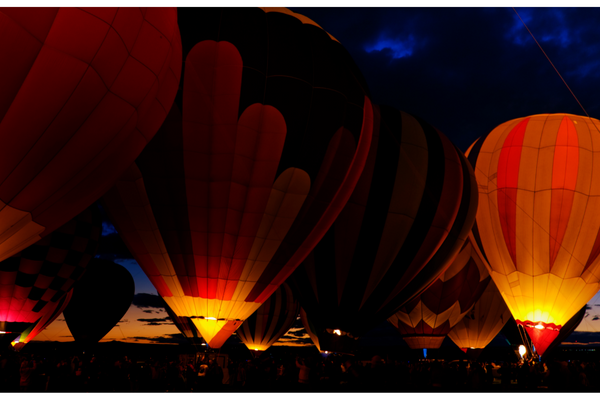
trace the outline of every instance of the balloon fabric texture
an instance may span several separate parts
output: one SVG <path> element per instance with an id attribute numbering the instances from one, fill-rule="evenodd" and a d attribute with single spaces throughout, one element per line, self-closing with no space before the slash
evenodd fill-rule
<path id="1" fill-rule="evenodd" d="M 456 345 L 462 349 L 483 349 L 494 339 L 511 317 L 510 311 L 506 305 L 493 280 L 490 280 L 480 298 L 475 304 L 470 312 L 461 319 L 447 335 Z"/>
<path id="2" fill-rule="evenodd" d="M 93 205 L 52 233 L 39 241 L 0 263 L 0 331 L 22 332 L 56 308 L 58 303 L 73 287 L 81 277 L 96 253 L 102 230 L 102 216 L 97 206 Z"/>
<path id="3" fill-rule="evenodd" d="M 178 329 L 189 342 L 193 344 L 202 343 L 202 338 L 200 333 L 193 322 L 189 317 L 179 317 L 171 310 L 169 306 L 165 304 L 165 310 L 172 321 Z"/>
<path id="4" fill-rule="evenodd" d="M 266 350 L 283 336 L 292 326 L 296 321 L 300 310 L 299 304 L 294 297 L 291 288 L 284 282 L 271 296 L 268 300 L 261 305 L 241 326 L 236 332 L 240 340 L 246 345 L 249 350 L 261 352 Z"/>
<path id="5" fill-rule="evenodd" d="M 439 348 L 443 340 L 453 327 L 467 315 L 481 296 L 491 280 L 487 268 L 475 250 L 471 241 L 467 240 L 449 268 L 429 287 L 423 293 L 406 304 L 388 320 L 397 328 L 409 346 L 414 349 L 425 348 Z"/>
<path id="6" fill-rule="evenodd" d="M 73 289 L 72 289 L 56 303 L 54 309 L 48 312 L 35 323 L 31 325 L 24 331 L 11 343 L 16 351 L 20 351 L 28 343 L 53 322 L 64 310 L 72 297 Z"/>
<path id="7" fill-rule="evenodd" d="M 119 233 L 159 293 L 178 316 L 191 318 L 210 347 L 217 348 L 281 285 L 325 233 L 346 203 L 364 166 L 372 134 L 372 109 L 363 77 L 343 46 L 310 20 L 284 9 L 266 10 L 257 8 L 187 9 L 179 14 L 185 65 L 182 88 L 165 123 L 131 168 L 104 197 L 105 208 Z"/>
<path id="8" fill-rule="evenodd" d="M 135 159 L 159 128 L 170 109 L 177 91 L 181 69 L 181 46 L 175 8 L 68 8 L 33 7 L 29 8 L 0 8 L 0 119 L 0 261 L 5 259 L 39 240 L 66 223 L 98 199 Z"/>

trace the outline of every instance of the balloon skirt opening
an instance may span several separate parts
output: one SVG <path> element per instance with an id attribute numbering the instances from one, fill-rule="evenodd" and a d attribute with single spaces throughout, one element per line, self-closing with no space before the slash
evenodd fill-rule
<path id="1" fill-rule="evenodd" d="M 517 324 L 523 326 L 526 330 L 539 356 L 542 356 L 550 344 L 555 340 L 559 333 L 561 325 L 549 324 L 542 322 L 536 322 L 515 320 Z"/>

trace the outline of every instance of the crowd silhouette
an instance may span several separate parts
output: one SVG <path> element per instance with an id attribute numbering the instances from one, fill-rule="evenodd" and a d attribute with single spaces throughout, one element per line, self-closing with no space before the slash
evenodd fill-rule
<path id="1" fill-rule="evenodd" d="M 397 359 L 390 355 L 374 356 L 369 360 L 360 360 L 353 356 L 333 354 L 324 357 L 316 356 L 302 357 L 288 354 L 278 357 L 265 354 L 259 357 L 246 359 L 232 359 L 225 356 L 217 357 L 213 354 L 179 355 L 140 359 L 133 359 L 128 356 L 93 355 L 47 356 L 17 353 L 13 352 L 0 358 L 0 391 L 5 392 L 233 392 L 237 391 L 258 392 L 364 392 L 407 392 L 450 391 L 467 392 L 507 391 L 600 391 L 600 362 L 564 361 L 536 362 L 532 361 L 506 362 L 488 362 L 423 360 L 412 362 Z"/>

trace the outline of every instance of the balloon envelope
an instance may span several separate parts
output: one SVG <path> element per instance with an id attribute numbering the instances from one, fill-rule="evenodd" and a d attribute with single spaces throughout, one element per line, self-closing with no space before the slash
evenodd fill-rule
<path id="1" fill-rule="evenodd" d="M 526 329 L 540 355 L 557 336 L 561 327 L 598 292 L 600 277 L 600 213 L 596 212 L 600 204 L 600 172 L 594 165 L 600 165 L 600 120 L 568 114 L 542 114 L 512 120 L 502 124 L 471 146 L 469 158 L 474 167 L 479 189 L 480 204 L 477 214 L 477 231 L 491 268 L 492 277 L 517 323 Z"/>
<path id="2" fill-rule="evenodd" d="M 344 48 L 319 27 L 288 10 L 271 11 L 258 9 L 202 9 L 184 9 L 179 16 L 185 60 L 183 91 L 160 131 L 131 168 L 104 197 L 106 208 L 119 233 L 160 294 L 175 313 L 192 319 L 211 348 L 218 348 L 260 306 L 291 273 L 327 230 L 347 200 L 364 166 L 372 132 L 372 109 L 362 76 Z"/>
<path id="3" fill-rule="evenodd" d="M 166 303 L 165 305 L 165 310 L 174 324 L 189 342 L 193 344 L 198 343 L 203 343 L 202 338 L 200 333 L 193 322 L 189 317 L 178 317 L 170 308 Z"/>
<path id="4" fill-rule="evenodd" d="M 386 106 L 376 107 L 376 127 L 366 166 L 350 199 L 334 224 L 315 248 L 288 280 L 317 335 L 321 335 L 338 330 L 353 337 L 360 336 L 394 314 L 396 310 L 426 289 L 450 264 L 464 243 L 475 217 L 477 202 L 477 193 L 473 173 L 466 159 L 445 136 L 423 120 Z M 321 349 L 334 351 L 325 346 L 321 337 Z"/>
<path id="5" fill-rule="evenodd" d="M 463 319 L 472 309 L 483 293 L 491 279 L 484 263 L 475 250 L 471 242 L 467 240 L 449 268 L 428 288 L 420 295 L 401 307 L 399 311 L 388 319 L 399 331 L 409 346 L 414 349 L 423 348 L 431 349 L 440 347 L 443 340 L 453 327 Z"/>
<path id="6" fill-rule="evenodd" d="M 483 349 L 494 339 L 511 317 L 510 311 L 506 305 L 493 280 L 489 280 L 487 286 L 480 298 L 475 304 L 471 311 L 460 320 L 448 334 L 448 336 L 456 345 L 462 349 Z"/>
<path id="7" fill-rule="evenodd" d="M 96 258 L 91 260 L 83 277 L 74 288 L 72 299 L 63 313 L 68 327 L 76 341 L 84 345 L 93 345 L 102 339 L 120 320 L 125 314 L 131 305 L 135 290 L 134 279 L 126 268 L 111 261 Z"/>
<path id="8" fill-rule="evenodd" d="M 52 233 L 39 241 L 0 263 L 0 331 L 22 332 L 57 307 L 57 303 L 72 289 L 74 284 L 79 280 L 96 253 L 102 230 L 102 217 L 97 206 L 93 205 Z"/>
<path id="9" fill-rule="evenodd" d="M 245 320 L 236 333 L 239 338 L 250 350 L 257 351 L 263 351 L 267 349 L 283 336 L 292 326 L 298 317 L 299 309 L 299 304 L 294 298 L 291 288 L 284 282 L 271 296 L 268 300 L 261 305 L 249 318 Z"/>
<path id="10" fill-rule="evenodd" d="M 169 111 L 177 90 L 181 70 L 181 48 L 175 8 L 10 8 L 0 8 L 0 57 L 3 61 L 0 67 L 0 227 L 0 261 L 45 237 L 81 212 L 100 197 L 134 160 L 159 127 Z"/>

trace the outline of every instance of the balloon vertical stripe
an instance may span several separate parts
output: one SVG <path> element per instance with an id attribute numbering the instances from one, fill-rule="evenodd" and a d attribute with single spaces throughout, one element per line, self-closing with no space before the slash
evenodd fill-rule
<path id="1" fill-rule="evenodd" d="M 437 130 L 417 117 L 385 106 L 375 108 L 376 119 L 374 137 L 363 173 L 350 199 L 332 227 L 288 281 L 297 295 L 318 340 L 321 350 L 333 350 L 329 346 L 353 345 L 354 341 L 331 337 L 331 332 L 340 330 L 340 337 L 358 337 L 380 322 L 393 315 L 395 311 L 425 290 L 453 260 L 464 242 L 475 217 L 477 198 L 476 187 L 472 170 L 465 157 Z"/>

